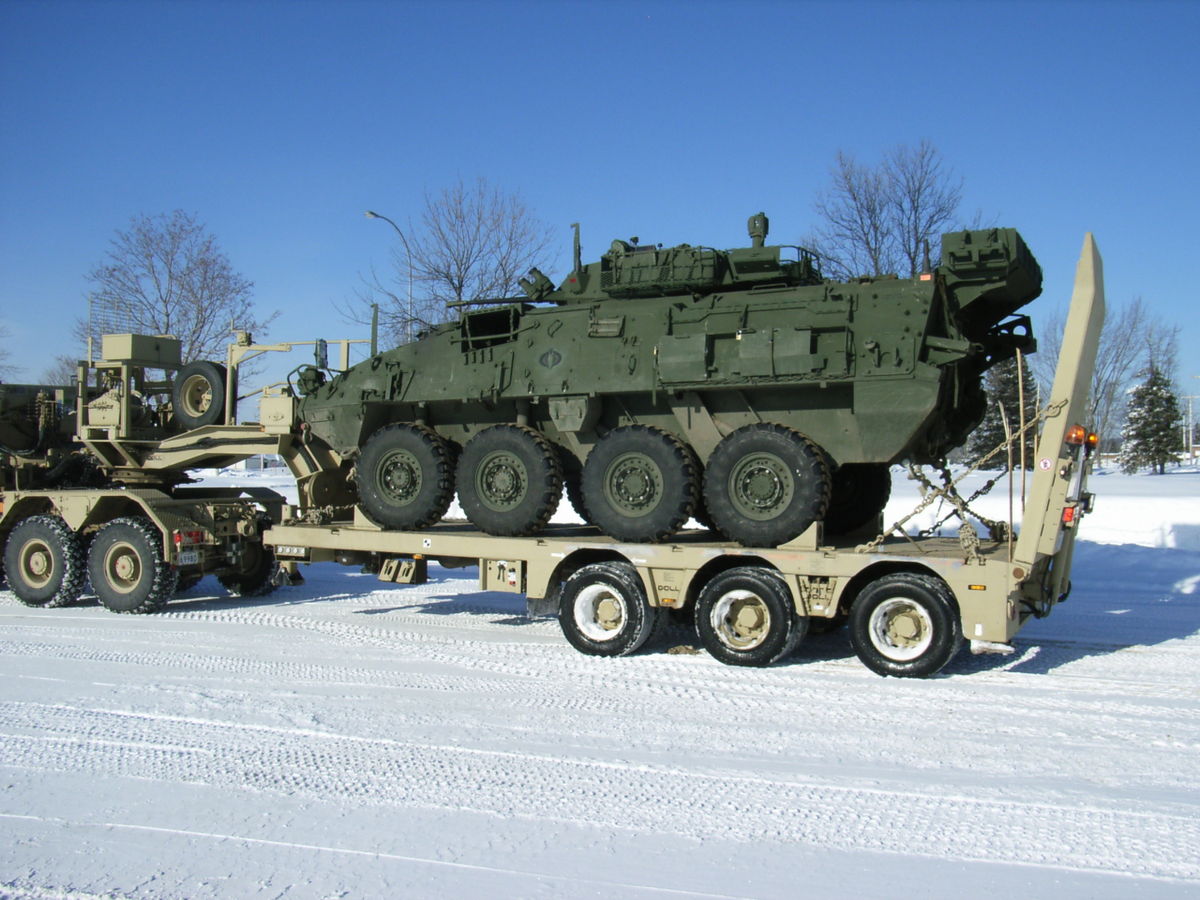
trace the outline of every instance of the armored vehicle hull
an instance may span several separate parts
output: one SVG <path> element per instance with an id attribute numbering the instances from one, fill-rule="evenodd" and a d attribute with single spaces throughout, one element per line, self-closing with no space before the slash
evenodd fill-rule
<path id="1" fill-rule="evenodd" d="M 582 266 L 576 244 L 575 268 L 557 290 L 537 271 L 522 283 L 529 297 L 463 308 L 459 319 L 326 380 L 311 372 L 302 377 L 295 417 L 308 445 L 338 466 L 310 502 L 355 501 L 384 528 L 420 528 L 442 517 L 456 489 L 466 515 L 483 530 L 500 535 L 536 534 L 552 513 L 564 488 L 584 518 L 620 540 L 663 541 L 692 516 L 747 545 L 777 546 L 824 519 L 827 529 L 846 531 L 873 520 L 889 497 L 888 465 L 903 459 L 932 462 L 963 443 L 985 412 L 981 375 L 996 362 L 1035 346 L 1027 317 L 1011 315 L 1040 292 L 1041 270 L 1015 230 L 963 231 L 943 236 L 941 265 L 911 280 L 891 277 L 840 283 L 821 280 L 814 257 L 803 249 L 763 245 L 765 215 L 751 217 L 752 247 L 727 252 L 695 247 L 641 248 L 618 240 L 600 262 Z"/>

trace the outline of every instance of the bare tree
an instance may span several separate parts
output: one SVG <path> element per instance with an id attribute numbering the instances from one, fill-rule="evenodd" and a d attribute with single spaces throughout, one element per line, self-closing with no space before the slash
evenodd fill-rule
<path id="1" fill-rule="evenodd" d="M 125 328 L 148 334 L 172 334 L 181 340 L 184 361 L 224 358 L 232 326 L 241 330 L 262 331 L 277 314 L 258 319 L 251 297 L 253 283 L 235 271 L 215 239 L 195 217 L 179 209 L 168 215 L 132 217 L 128 230 L 116 232 L 106 259 L 87 276 L 93 287 L 93 307 L 107 312 Z M 96 337 L 107 324 L 98 314 L 76 328 L 80 338 Z"/>
<path id="2" fill-rule="evenodd" d="M 41 374 L 41 383 L 52 385 L 73 385 L 76 381 L 78 359 L 69 355 L 55 355 L 53 363 L 46 367 Z"/>
<path id="3" fill-rule="evenodd" d="M 549 227 L 535 216 L 518 194 L 507 193 L 480 177 L 470 185 L 461 180 L 435 194 L 426 192 L 417 227 L 397 228 L 403 239 L 393 254 L 396 275 L 386 284 L 373 272 L 360 299 L 369 303 L 381 297 L 381 322 L 397 341 L 417 330 L 447 319 L 448 304 L 464 301 L 499 298 L 517 294 L 517 281 L 532 267 L 546 267 L 552 239 Z M 362 306 L 350 315 L 361 322 L 364 317 Z M 409 304 L 410 287 L 415 291 Z"/>
<path id="4" fill-rule="evenodd" d="M 11 339 L 6 326 L 0 325 L 0 378 L 11 377 L 16 373 L 17 368 L 7 362 L 10 352 L 8 344 Z"/>
<path id="5" fill-rule="evenodd" d="M 1165 322 L 1151 311 L 1139 296 L 1123 306 L 1110 310 L 1101 333 L 1089 402 L 1089 412 L 1093 426 L 1101 438 L 1101 450 L 1108 452 L 1116 449 L 1125 420 L 1128 395 L 1137 377 L 1153 368 L 1172 377 L 1176 367 L 1179 326 Z M 1035 374 L 1049 392 L 1060 351 L 1064 320 L 1063 312 L 1059 309 L 1047 317 L 1040 331 L 1038 353 L 1033 357 Z"/>
<path id="6" fill-rule="evenodd" d="M 914 277 L 923 269 L 926 250 L 954 220 L 961 199 L 962 183 L 945 170 L 939 154 L 929 141 L 923 139 L 914 149 L 900 144 L 886 156 L 883 165 L 888 192 L 888 206 L 892 228 L 900 253 L 907 265 L 907 276 Z"/>
<path id="7" fill-rule="evenodd" d="M 947 169 L 934 145 L 923 139 L 916 147 L 900 145 L 887 152 L 878 167 L 863 165 L 841 150 L 831 173 L 831 185 L 816 198 L 815 209 L 822 222 L 809 242 L 824 259 L 825 274 L 839 278 L 902 272 L 911 278 L 923 269 L 926 245 L 932 245 L 943 231 L 951 226 L 961 200 L 962 184 Z"/>

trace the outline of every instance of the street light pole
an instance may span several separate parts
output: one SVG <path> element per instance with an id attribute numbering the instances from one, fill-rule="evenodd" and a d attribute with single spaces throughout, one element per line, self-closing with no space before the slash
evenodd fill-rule
<path id="1" fill-rule="evenodd" d="M 408 275 L 408 289 L 406 319 L 404 334 L 406 343 L 411 340 L 413 313 L 413 274 L 411 250 L 404 234 L 394 221 L 388 217 L 369 210 L 364 213 L 367 218 L 381 219 L 391 225 L 401 239 L 406 251 Z"/>

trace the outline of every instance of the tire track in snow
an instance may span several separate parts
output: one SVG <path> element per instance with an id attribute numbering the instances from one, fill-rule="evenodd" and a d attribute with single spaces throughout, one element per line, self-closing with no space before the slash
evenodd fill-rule
<path id="1" fill-rule="evenodd" d="M 1080 804 L 1068 798 L 1014 796 L 1014 791 L 987 796 L 871 785 L 847 786 L 804 777 L 759 775 L 714 763 L 704 770 L 622 760 L 569 757 L 387 739 L 114 710 L 8 703 L 0 705 L 0 766 L 22 769 L 57 769 L 175 783 L 201 783 L 224 789 L 305 796 L 329 802 L 468 811 L 491 815 L 678 836 L 699 840 L 750 841 L 758 840 L 925 856 L 938 859 L 997 862 L 1200 882 L 1200 823 L 1184 808 L 1176 813 Z"/>

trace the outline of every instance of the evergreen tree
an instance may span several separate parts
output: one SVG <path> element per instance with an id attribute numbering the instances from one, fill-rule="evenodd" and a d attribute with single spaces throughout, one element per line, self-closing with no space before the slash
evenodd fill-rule
<path id="1" fill-rule="evenodd" d="M 1160 368 L 1152 364 L 1145 380 L 1132 391 L 1129 398 L 1127 420 L 1122 432 L 1123 443 L 1120 455 L 1120 464 L 1123 471 L 1132 472 L 1142 467 L 1150 467 L 1159 474 L 1165 473 L 1166 462 L 1177 460 L 1177 455 L 1182 448 L 1181 439 L 1182 418 L 1178 401 L 1169 380 Z"/>
<path id="2" fill-rule="evenodd" d="M 1020 376 L 1016 358 L 995 364 L 985 375 L 984 384 L 988 397 L 987 411 L 981 423 L 969 439 L 969 454 L 974 459 L 985 455 L 1006 441 L 1006 433 L 999 409 L 1003 408 L 1011 433 L 1015 435 L 1021 426 L 1019 378 L 1023 378 L 1025 422 L 1031 422 L 1037 414 L 1037 386 L 1028 365 L 1022 362 Z M 1024 435 L 1026 469 L 1033 466 L 1033 452 L 1037 430 L 1031 427 Z M 1008 465 L 1008 454 L 1002 451 L 985 464 L 985 468 L 1002 469 Z M 1021 463 L 1019 443 L 1013 442 L 1013 467 L 1019 467 Z"/>

